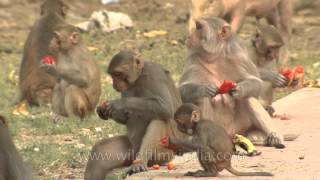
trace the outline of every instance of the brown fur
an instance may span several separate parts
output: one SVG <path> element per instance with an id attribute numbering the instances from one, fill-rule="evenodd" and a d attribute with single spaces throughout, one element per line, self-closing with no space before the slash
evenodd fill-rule
<path id="1" fill-rule="evenodd" d="M 201 17 L 214 17 L 214 16 L 223 18 L 230 23 L 232 28 L 235 32 L 239 31 L 244 21 L 246 16 L 253 16 L 259 19 L 263 17 L 267 20 L 269 24 L 273 25 L 279 29 L 281 33 L 284 38 L 285 44 L 281 50 L 280 61 L 279 66 L 286 66 L 288 59 L 288 47 L 292 29 L 292 22 L 293 0 L 258 0 L 260 1 L 252 0 L 191 0 L 191 17 L 189 23 L 189 31 L 190 33 L 195 26 L 194 21 Z"/>
<path id="2" fill-rule="evenodd" d="M 206 120 L 201 117 L 201 113 L 200 108 L 190 103 L 184 103 L 176 112 L 174 118 L 178 125 L 178 129 L 182 132 L 187 134 L 193 138 L 190 140 L 170 139 L 170 143 L 181 147 L 179 151 L 181 153 L 197 151 L 198 159 L 201 165 L 204 170 L 199 170 L 195 172 L 188 172 L 185 176 L 206 177 L 213 177 L 218 176 L 219 172 L 225 169 L 235 175 L 240 176 L 272 176 L 272 174 L 267 172 L 241 172 L 234 169 L 231 165 L 231 158 L 234 153 L 235 147 L 230 136 L 228 134 L 221 126 L 215 123 L 212 119 Z"/>
<path id="3" fill-rule="evenodd" d="M 182 133 L 179 133 L 173 121 L 173 114 L 176 109 L 181 103 L 180 96 L 168 72 L 159 65 L 151 62 L 144 62 L 142 58 L 138 57 L 133 52 L 121 51 L 112 58 L 108 68 L 108 72 L 113 79 L 114 89 L 122 93 L 121 99 L 109 101 L 107 107 L 101 106 L 97 108 L 98 115 L 105 120 L 111 118 L 117 122 L 126 125 L 127 129 L 127 135 L 106 139 L 99 142 L 92 148 L 91 155 L 102 154 L 111 154 L 114 159 L 89 159 L 87 165 L 85 175 L 85 180 L 103 180 L 107 174 L 111 172 L 113 169 L 125 166 L 131 166 L 125 171 L 124 175 L 142 172 L 147 170 L 147 165 L 158 164 L 163 164 L 170 161 L 173 157 L 173 151 L 160 146 L 160 139 L 167 136 L 177 137 L 183 137 Z M 128 154 L 125 159 L 119 159 L 115 158 L 124 153 Z M 135 159 L 137 163 L 132 163 Z"/>
<path id="4" fill-rule="evenodd" d="M 229 24 L 223 20 L 218 18 L 201 18 L 197 23 L 197 29 L 190 36 L 188 43 L 189 54 L 180 82 L 180 90 L 183 101 L 193 103 L 199 106 L 203 114 L 203 118 L 213 120 L 224 128 L 230 135 L 239 134 L 248 135 L 250 139 L 259 137 L 264 140 L 265 145 L 275 146 L 283 143 L 283 137 L 275 127 L 269 115 L 264 109 L 257 99 L 260 92 L 262 81 L 258 78 L 259 74 L 257 68 L 248 57 L 248 55 L 241 42 L 235 34 L 229 31 Z M 236 90 L 229 94 L 209 96 L 206 94 L 198 94 L 203 87 L 212 86 L 219 87 L 225 79 L 237 83 Z M 257 131 L 262 133 L 255 133 Z"/>
<path id="5" fill-rule="evenodd" d="M 52 107 L 54 113 L 61 116 L 74 116 L 82 118 L 82 119 L 90 115 L 94 110 L 99 100 L 101 92 L 100 74 L 99 69 L 93 57 L 90 53 L 86 46 L 82 44 L 80 35 L 76 27 L 69 25 L 65 25 L 61 26 L 58 26 L 55 31 L 55 38 L 52 39 L 50 46 L 51 50 L 57 54 L 57 63 L 52 65 L 48 64 L 42 64 L 40 67 L 46 71 L 57 79 L 53 94 Z M 58 40 L 60 43 L 56 44 Z"/>
<path id="6" fill-rule="evenodd" d="M 5 117 L 4 117 L 0 115 L 0 179 L 3 180 L 31 180 L 32 178 L 32 174 L 30 169 L 23 161 L 23 160 L 19 154 L 10 136 L 10 132 L 9 132 L 5 123 L 6 121 Z"/>
<path id="7" fill-rule="evenodd" d="M 58 25 L 64 24 L 65 12 L 66 7 L 64 3 L 60 0 L 46 0 L 41 7 L 41 15 L 40 19 L 36 21 L 31 30 L 25 43 L 24 48 L 22 60 L 20 67 L 19 82 L 19 92 L 17 102 L 17 104 L 25 100 L 31 105 L 41 105 L 51 103 L 52 95 L 52 91 L 55 83 L 54 78 L 47 73 L 42 69 L 38 68 L 42 57 L 50 54 L 56 56 L 49 51 L 49 44 L 53 36 L 53 29 Z"/>
<path id="8" fill-rule="evenodd" d="M 255 64 L 258 68 L 260 76 L 263 81 L 262 87 L 260 95 L 260 102 L 269 113 L 272 117 L 274 110 L 272 106 L 271 106 L 273 98 L 273 87 L 284 87 L 288 84 L 286 78 L 279 73 L 277 68 L 277 64 L 279 57 L 278 53 L 283 45 L 283 40 L 280 33 L 277 29 L 272 26 L 259 26 L 256 31 L 251 40 L 247 42 L 247 47 L 249 54 L 250 58 Z"/>

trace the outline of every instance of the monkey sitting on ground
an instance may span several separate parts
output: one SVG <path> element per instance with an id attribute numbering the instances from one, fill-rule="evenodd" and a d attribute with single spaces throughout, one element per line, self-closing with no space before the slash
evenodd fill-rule
<path id="1" fill-rule="evenodd" d="M 90 115 L 94 111 L 99 99 L 101 92 L 100 74 L 99 69 L 93 57 L 90 53 L 86 46 L 82 44 L 80 34 L 77 28 L 71 25 L 63 25 L 57 27 L 54 32 L 54 37 L 50 44 L 50 50 L 56 54 L 57 54 L 57 60 L 50 63 L 43 62 L 40 67 L 53 76 L 56 80 L 56 84 L 53 92 L 52 105 L 52 109 L 55 114 L 59 116 L 67 116 L 65 117 L 74 116 L 79 117 L 82 119 Z"/>
<path id="2" fill-rule="evenodd" d="M 11 138 L 7 126 L 5 117 L 4 117 L 0 115 L 0 180 L 32 180 L 32 174 L 31 170 L 23 161 L 23 160 L 19 154 Z"/>
<path id="3" fill-rule="evenodd" d="M 258 68 L 260 77 L 263 81 L 260 96 L 260 101 L 269 114 L 272 116 L 275 110 L 271 105 L 273 98 L 273 88 L 282 88 L 287 86 L 288 80 L 281 74 L 277 68 L 277 64 L 279 57 L 280 48 L 283 46 L 284 42 L 279 31 L 275 27 L 268 25 L 258 25 L 256 32 L 251 40 L 247 42 L 247 48 L 250 58 Z"/>
<path id="4" fill-rule="evenodd" d="M 225 169 L 231 173 L 238 176 L 274 176 L 268 172 L 242 172 L 235 169 L 231 166 L 231 158 L 235 151 L 235 147 L 231 138 L 228 134 L 222 127 L 211 120 L 204 120 L 201 116 L 200 108 L 195 105 L 190 103 L 186 103 L 179 107 L 174 116 L 174 120 L 178 125 L 178 129 L 182 132 L 192 137 L 192 140 L 183 140 L 171 138 L 169 143 L 181 147 L 176 151 L 180 154 L 187 152 L 197 151 L 198 159 L 201 165 L 204 170 L 199 170 L 195 172 L 189 172 L 185 174 L 186 176 L 203 177 L 213 177 L 217 176 L 219 172 Z"/>
<path id="5" fill-rule="evenodd" d="M 121 124 L 127 125 L 127 135 L 119 136 L 102 140 L 94 145 L 91 152 L 91 156 L 102 156 L 107 155 L 112 157 L 108 159 L 99 158 L 101 159 L 93 158 L 88 160 L 85 173 L 85 180 L 103 180 L 107 174 L 114 169 L 126 166 L 130 166 L 125 172 L 129 174 L 142 172 L 148 170 L 148 166 L 156 164 L 162 165 L 173 159 L 174 155 L 173 151 L 160 145 L 161 138 L 169 136 L 183 139 L 184 135 L 177 130 L 176 124 L 173 120 L 173 116 L 175 111 L 181 103 L 181 98 L 177 89 L 174 84 L 169 72 L 160 65 L 152 62 L 145 61 L 141 56 L 129 51 L 121 51 L 112 58 L 107 71 L 112 78 L 113 84 L 113 88 L 121 94 L 121 98 L 107 102 L 107 104 L 98 107 L 97 110 L 99 117 L 106 120 L 110 118 Z M 116 158 L 120 156 L 124 158 Z"/>
<path id="6" fill-rule="evenodd" d="M 35 106 L 50 104 L 52 99 L 52 93 L 55 83 L 54 78 L 49 74 L 39 67 L 41 60 L 44 56 L 51 55 L 55 57 L 56 55 L 49 51 L 49 46 L 50 42 L 53 37 L 53 31 L 56 26 L 60 25 L 65 24 L 65 20 L 67 7 L 62 0 L 46 0 L 41 6 L 41 15 L 40 19 L 36 21 L 31 30 L 25 43 L 24 48 L 22 60 L 20 67 L 19 78 L 19 90 L 16 104 L 26 101 L 30 105 L 37 105 Z"/>
<path id="7" fill-rule="evenodd" d="M 236 34 L 232 32 L 229 24 L 220 18 L 200 18 L 196 23 L 196 28 L 187 41 L 187 45 L 189 53 L 180 82 L 180 91 L 183 102 L 187 102 L 195 104 L 200 107 L 203 117 L 214 121 L 224 128 L 232 137 L 236 134 L 241 134 L 247 137 L 255 144 L 278 147 L 283 147 L 283 136 L 274 125 L 271 118 L 258 99 L 263 81 L 259 77 L 258 69 L 250 59 L 243 43 L 238 38 Z M 229 93 L 220 93 L 219 88 L 226 80 L 230 81 L 236 84 L 235 88 Z"/>

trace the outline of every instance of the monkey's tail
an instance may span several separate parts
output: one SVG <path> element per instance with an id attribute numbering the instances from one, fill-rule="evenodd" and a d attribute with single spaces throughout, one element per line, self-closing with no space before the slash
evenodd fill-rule
<path id="1" fill-rule="evenodd" d="M 273 176 L 273 174 L 269 172 L 242 172 L 237 170 L 230 166 L 229 168 L 226 168 L 228 171 L 234 175 L 239 176 Z"/>

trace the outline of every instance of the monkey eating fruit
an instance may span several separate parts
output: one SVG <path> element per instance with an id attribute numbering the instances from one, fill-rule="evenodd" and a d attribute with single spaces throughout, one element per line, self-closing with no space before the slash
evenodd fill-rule
<path id="1" fill-rule="evenodd" d="M 187 139 L 178 139 L 170 138 L 170 144 L 178 145 L 182 146 L 179 150 L 180 153 L 190 152 L 197 151 L 198 159 L 201 165 L 204 170 L 199 170 L 195 172 L 189 172 L 185 174 L 186 176 L 203 177 L 213 177 L 217 176 L 219 172 L 225 169 L 231 173 L 238 176 L 274 176 L 268 172 L 241 172 L 235 169 L 231 165 L 231 158 L 235 151 L 235 147 L 231 138 L 225 130 L 219 125 L 211 120 L 206 120 L 202 118 L 200 108 L 193 104 L 189 103 L 185 103 L 179 107 L 174 116 L 174 119 L 176 122 L 180 131 L 192 137 L 191 140 Z"/>

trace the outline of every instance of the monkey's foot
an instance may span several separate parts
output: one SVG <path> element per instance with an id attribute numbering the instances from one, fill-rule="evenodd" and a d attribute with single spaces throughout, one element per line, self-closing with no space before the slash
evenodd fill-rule
<path id="1" fill-rule="evenodd" d="M 265 141 L 266 146 L 272 146 L 278 148 L 285 148 L 285 146 L 283 144 L 283 136 L 281 134 L 274 132 L 270 132 L 272 133 L 269 133 L 266 139 L 266 143 Z"/>
<path id="2" fill-rule="evenodd" d="M 126 171 L 127 174 L 130 175 L 142 172 L 148 171 L 148 169 L 147 164 L 140 162 L 142 163 L 138 162 L 140 163 L 133 163 Z"/>
<path id="3" fill-rule="evenodd" d="M 270 116 L 271 117 L 273 117 L 275 112 L 275 110 L 271 105 L 269 106 L 268 106 L 265 108 L 266 110 Z"/>
<path id="4" fill-rule="evenodd" d="M 56 123 L 62 122 L 64 119 L 64 117 L 60 115 L 56 114 L 53 114 L 52 117 L 53 122 Z"/>
<path id="5" fill-rule="evenodd" d="M 201 177 L 216 177 L 218 173 L 217 172 L 213 172 L 207 171 L 199 170 L 195 172 L 189 172 L 184 175 L 186 176 Z"/>

